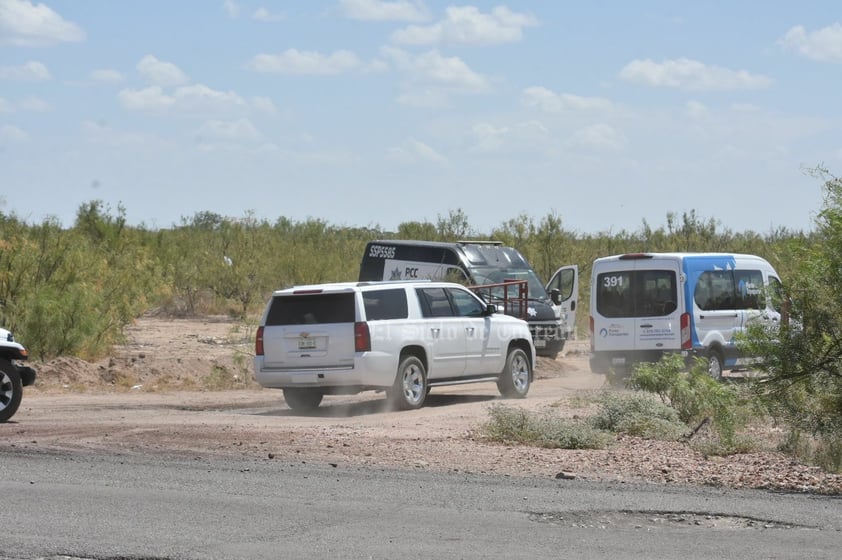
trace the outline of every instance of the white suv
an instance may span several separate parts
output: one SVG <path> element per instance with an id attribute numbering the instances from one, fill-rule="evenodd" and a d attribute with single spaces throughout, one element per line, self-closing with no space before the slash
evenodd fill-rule
<path id="1" fill-rule="evenodd" d="M 268 303 L 256 335 L 254 366 L 256 379 L 263 387 L 283 389 L 286 402 L 293 410 L 305 412 L 317 408 L 325 394 L 353 394 L 368 390 L 385 390 L 392 404 L 399 409 L 414 409 L 422 406 L 431 387 L 476 382 L 495 381 L 502 396 L 525 398 L 532 380 L 536 352 L 526 321 L 502 314 L 459 283 L 421 281 L 417 282 L 369 282 L 326 284 L 297 287 L 276 291 Z"/>

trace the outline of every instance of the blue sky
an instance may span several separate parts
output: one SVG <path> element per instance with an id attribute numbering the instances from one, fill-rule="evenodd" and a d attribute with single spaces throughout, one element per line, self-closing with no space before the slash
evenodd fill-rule
<path id="1" fill-rule="evenodd" d="M 778 227 L 808 230 L 822 202 L 822 182 L 803 171 L 819 164 L 842 176 L 842 13 L 838 1 L 696 2 L 443 2 L 423 0 L 227 1 L 0 0 L 0 211 L 37 224 L 51 216 L 70 226 L 81 203 L 100 199 L 114 209 L 121 203 L 130 222 L 163 229 L 205 210 L 232 217 L 321 219 L 335 225 L 393 228 L 405 221 L 431 221 L 460 208 L 480 234 L 524 214 L 537 222 L 552 212 L 565 228 L 582 234 L 664 226 L 667 214 L 693 211 L 732 230 L 764 233 Z"/>

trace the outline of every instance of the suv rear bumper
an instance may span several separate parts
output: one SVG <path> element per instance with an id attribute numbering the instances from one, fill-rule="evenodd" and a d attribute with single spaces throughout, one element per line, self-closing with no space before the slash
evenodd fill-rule
<path id="1" fill-rule="evenodd" d="M 259 356 L 254 359 L 255 380 L 262 386 L 266 388 L 311 387 L 347 387 L 356 386 L 379 387 L 391 387 L 395 380 L 397 365 L 391 357 L 381 355 L 381 360 L 376 360 L 371 354 L 367 354 L 365 360 L 366 368 L 348 367 L 297 369 L 271 368 L 265 365 L 263 357 Z M 356 357 L 355 362 L 361 359 Z M 372 365 L 379 366 L 373 369 Z"/>

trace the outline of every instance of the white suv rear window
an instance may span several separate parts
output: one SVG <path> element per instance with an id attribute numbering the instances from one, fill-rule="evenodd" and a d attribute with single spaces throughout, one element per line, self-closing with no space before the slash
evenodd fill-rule
<path id="1" fill-rule="evenodd" d="M 355 311 L 354 294 L 350 292 L 337 293 L 299 294 L 274 296 L 266 320 L 266 326 L 300 325 L 309 324 L 355 323 Z"/>

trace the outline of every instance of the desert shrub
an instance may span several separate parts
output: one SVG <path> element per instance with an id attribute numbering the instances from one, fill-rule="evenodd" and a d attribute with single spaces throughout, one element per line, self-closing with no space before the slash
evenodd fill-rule
<path id="1" fill-rule="evenodd" d="M 663 403 L 675 409 L 680 420 L 689 426 L 696 428 L 706 421 L 710 421 L 713 430 L 724 447 L 728 448 L 735 443 L 736 431 L 742 417 L 738 412 L 739 399 L 736 390 L 730 385 L 719 382 L 708 375 L 706 362 L 701 359 L 694 360 L 688 370 L 683 359 L 679 354 L 667 354 L 658 362 L 641 364 L 636 367 L 629 381 L 630 387 L 658 395 Z"/>
<path id="2" fill-rule="evenodd" d="M 591 418 L 591 422 L 596 428 L 617 433 L 624 433 L 645 438 L 671 441 L 676 440 L 686 433 L 688 428 L 680 419 L 676 410 L 655 399 L 650 395 L 641 393 L 619 394 L 609 392 L 602 396 L 597 414 Z"/>
<path id="3" fill-rule="evenodd" d="M 593 426 L 590 422 L 562 418 L 545 413 L 541 414 L 531 413 L 522 409 L 493 404 L 489 409 L 490 418 L 481 428 L 481 432 L 488 440 L 506 443 L 518 443 L 547 448 L 574 449 L 601 449 L 607 446 L 611 438 L 610 434 Z"/>

